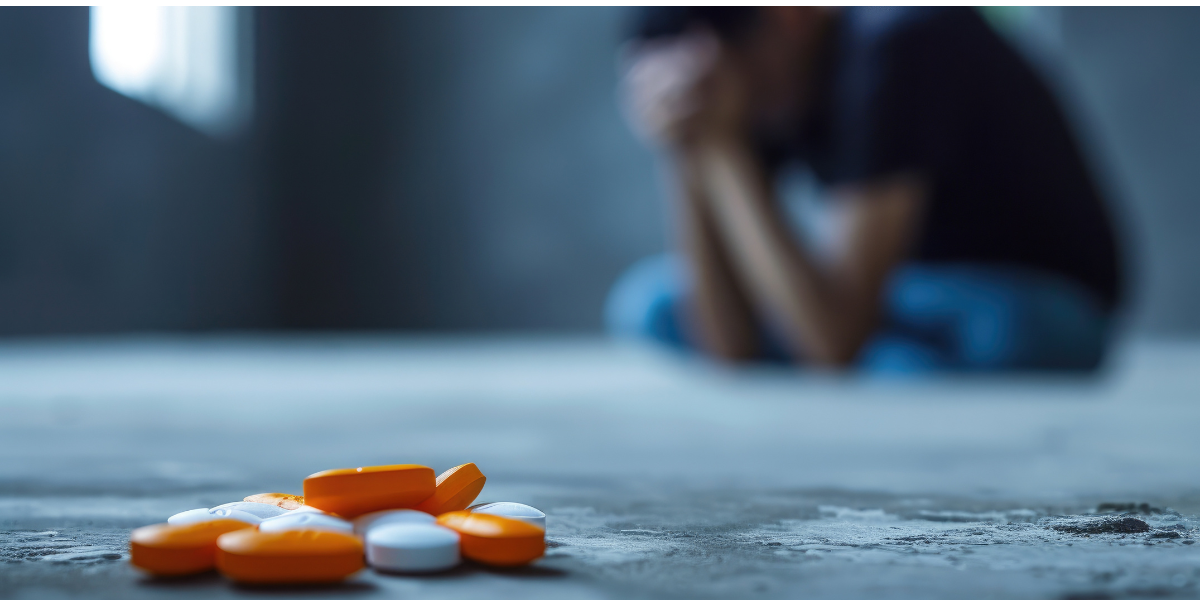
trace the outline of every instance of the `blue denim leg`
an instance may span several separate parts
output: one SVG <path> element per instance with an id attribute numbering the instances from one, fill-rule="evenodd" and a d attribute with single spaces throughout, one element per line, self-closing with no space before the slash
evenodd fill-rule
<path id="1" fill-rule="evenodd" d="M 910 265 L 897 270 L 892 276 L 884 297 L 885 326 L 864 348 L 858 359 L 859 367 L 870 372 L 915 374 L 938 371 L 1089 370 L 1096 368 L 1104 356 L 1111 319 L 1089 291 L 1061 277 L 1023 269 L 977 265 Z M 606 328 L 615 335 L 645 339 L 679 350 L 697 350 L 686 331 L 684 307 L 689 288 L 680 258 L 661 254 L 641 260 L 623 274 L 610 292 L 605 309 Z M 764 330 L 761 336 L 762 360 L 777 363 L 794 362 L 772 332 Z"/>
<path id="2" fill-rule="evenodd" d="M 687 290 L 684 270 L 677 257 L 665 254 L 644 258 L 633 265 L 620 276 L 608 295 L 605 307 L 605 328 L 615 336 L 637 338 L 656 342 L 679 349 L 692 348 L 685 336 L 682 325 L 682 309 Z"/>
<path id="3" fill-rule="evenodd" d="M 1092 370 L 1101 363 L 1107 341 L 1110 319 L 1096 298 L 1085 288 L 1058 276 L 1025 269 L 976 265 L 910 265 L 898 270 L 891 279 L 885 298 L 886 327 L 862 351 L 859 362 L 865 370 L 884 372 L 1031 370 Z"/>
<path id="4" fill-rule="evenodd" d="M 644 258 L 637 262 L 618 278 L 608 296 L 605 308 L 605 328 L 614 336 L 638 338 L 658 343 L 677 350 L 698 351 L 699 347 L 687 328 L 686 303 L 691 289 L 682 259 L 671 253 Z M 794 361 L 778 336 L 759 326 L 759 360 L 771 363 L 789 363 Z"/>

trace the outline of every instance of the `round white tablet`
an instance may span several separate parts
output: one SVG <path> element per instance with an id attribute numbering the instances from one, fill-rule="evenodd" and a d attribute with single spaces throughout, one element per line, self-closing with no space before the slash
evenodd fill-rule
<path id="1" fill-rule="evenodd" d="M 287 514 L 309 513 L 328 514 L 326 512 L 311 506 L 304 505 L 297 508 L 293 510 L 288 511 Z"/>
<path id="2" fill-rule="evenodd" d="M 267 521 L 287 517 L 292 515 L 305 514 L 312 514 L 336 516 L 312 507 L 302 506 L 293 510 L 289 510 L 282 514 L 263 519 L 263 521 Z"/>
<path id="3" fill-rule="evenodd" d="M 205 508 L 199 508 L 175 514 L 167 519 L 168 524 L 177 525 L 183 525 L 219 519 L 232 519 L 254 524 L 258 524 L 263 520 L 259 517 L 243 511 L 220 508 L 209 509 Z"/>
<path id="4" fill-rule="evenodd" d="M 239 501 L 223 504 L 215 507 L 211 510 L 224 509 L 228 509 L 237 510 L 251 514 L 264 519 L 292 512 L 288 510 L 275 505 L 260 503 Z"/>
<path id="5" fill-rule="evenodd" d="M 427 572 L 447 569 L 459 564 L 459 535 L 451 529 L 432 524 L 395 523 L 372 528 L 366 536 L 366 546 L 367 562 L 376 570 L 396 572 Z"/>
<path id="6" fill-rule="evenodd" d="M 277 532 L 293 530 L 307 530 L 311 529 L 330 530 L 345 533 L 353 533 L 353 525 L 349 521 L 328 515 L 309 512 L 295 514 L 288 514 L 263 520 L 259 525 L 259 531 L 266 532 Z"/>
<path id="7" fill-rule="evenodd" d="M 436 521 L 435 517 L 422 511 L 407 509 L 392 509 L 373 512 L 362 515 L 354 519 L 354 532 L 360 535 L 366 535 L 373 528 L 387 524 L 432 524 Z"/>
<path id="8" fill-rule="evenodd" d="M 523 504 L 512 502 L 491 502 L 473 505 L 467 509 L 468 511 L 505 517 L 523 521 L 545 529 L 546 514 L 533 507 Z"/>

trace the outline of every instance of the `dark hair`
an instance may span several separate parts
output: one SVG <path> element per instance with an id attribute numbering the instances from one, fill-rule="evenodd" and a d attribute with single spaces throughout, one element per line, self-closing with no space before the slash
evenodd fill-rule
<path id="1" fill-rule="evenodd" d="M 634 41 L 646 41 L 659 38 L 678 36 L 695 26 L 702 26 L 710 29 L 718 36 L 727 41 L 736 41 L 753 29 L 757 22 L 759 11 L 756 7 L 702 6 L 695 7 L 677 6 L 636 8 L 632 13 L 627 38 Z"/>

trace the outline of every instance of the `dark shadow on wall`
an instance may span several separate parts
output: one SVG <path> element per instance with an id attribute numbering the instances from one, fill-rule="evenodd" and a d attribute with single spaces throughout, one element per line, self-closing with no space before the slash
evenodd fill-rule
<path id="1" fill-rule="evenodd" d="M 394 298 L 401 293 L 403 274 L 387 246 L 388 224 L 380 215 L 388 200 L 388 174 L 396 152 L 388 115 L 398 93 L 394 57 L 388 55 L 387 41 L 396 15 L 389 9 L 262 9 L 258 10 L 259 90 L 258 128 L 262 142 L 261 165 L 273 227 L 276 255 L 268 278 L 278 324 L 287 327 L 359 327 L 398 326 L 404 319 L 382 313 L 380 298 Z"/>

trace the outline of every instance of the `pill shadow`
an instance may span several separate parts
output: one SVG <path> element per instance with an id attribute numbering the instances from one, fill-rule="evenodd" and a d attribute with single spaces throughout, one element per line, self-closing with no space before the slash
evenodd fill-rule
<path id="1" fill-rule="evenodd" d="M 260 595 L 284 595 L 293 596 L 309 594 L 325 594 L 332 592 L 351 594 L 377 591 L 376 586 L 370 582 L 360 581 L 349 581 L 325 584 L 296 584 L 292 585 L 266 584 L 253 585 L 232 582 L 213 571 L 204 573 L 178 577 L 146 577 L 139 580 L 138 585 L 150 588 L 183 590 L 188 589 L 198 589 L 228 586 L 241 592 Z"/>
<path id="2" fill-rule="evenodd" d="M 335 592 L 339 594 L 354 594 L 375 592 L 378 588 L 373 583 L 362 581 L 346 581 L 337 583 L 321 584 L 251 584 L 233 583 L 232 587 L 240 592 L 256 595 L 285 595 L 289 597 L 307 595 L 325 595 L 331 592 Z"/>
<path id="3" fill-rule="evenodd" d="M 202 573 L 184 576 L 168 577 L 144 576 L 137 581 L 138 585 L 150 588 L 173 589 L 180 589 L 210 587 L 224 584 L 227 580 L 214 571 L 209 571 Z"/>
<path id="4" fill-rule="evenodd" d="M 397 573 L 381 571 L 375 571 L 376 575 L 386 577 L 419 579 L 424 580 L 443 580 L 464 578 L 483 573 L 507 577 L 523 579 L 546 579 L 566 577 L 568 573 L 564 570 L 538 565 L 531 565 L 519 567 L 494 567 L 468 562 L 464 562 L 449 570 L 425 573 Z"/>
<path id="5" fill-rule="evenodd" d="M 528 579 L 541 579 L 560 578 L 568 576 L 569 572 L 559 569 L 538 565 L 531 565 L 513 568 L 491 567 L 479 565 L 475 565 L 478 570 L 484 572 L 508 577 Z"/>

